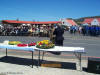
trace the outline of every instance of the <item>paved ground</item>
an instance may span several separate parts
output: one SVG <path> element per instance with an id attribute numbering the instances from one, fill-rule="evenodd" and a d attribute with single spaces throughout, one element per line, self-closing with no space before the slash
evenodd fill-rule
<path id="1" fill-rule="evenodd" d="M 78 60 L 72 55 L 74 54 L 64 53 L 63 53 L 60 55 L 59 56 L 48 53 L 47 52 L 44 58 L 45 59 L 49 61 L 50 60 L 55 61 L 59 61 L 57 60 L 68 63 L 68 65 L 74 65 L 71 63 L 76 63 L 76 69 L 73 69 L 74 66 L 73 66 L 70 68 L 62 69 L 64 68 L 50 68 L 42 67 L 36 68 L 38 67 L 34 65 L 34 68 L 29 67 L 31 66 L 25 65 L 22 63 L 26 63 L 22 60 L 24 59 L 20 60 L 20 58 L 27 58 L 30 59 L 31 58 L 31 54 L 30 52 L 22 51 L 14 51 L 10 50 L 8 51 L 8 55 L 14 57 L 20 57 L 17 59 L 18 61 L 13 62 L 15 58 L 8 58 L 12 61 L 6 61 L 8 60 L 2 61 L 1 60 L 6 58 L 2 58 L 5 56 L 5 51 L 4 49 L 0 49 L 0 75 L 34 75 L 32 74 L 37 75 L 74 75 L 72 74 L 77 75 L 100 75 L 100 74 L 89 73 L 83 70 L 81 73 L 79 70 Z M 80 47 L 84 47 L 87 53 L 82 56 L 86 58 L 82 60 L 82 68 L 87 68 L 87 58 L 85 57 L 95 57 L 100 58 L 100 49 L 99 51 L 100 47 L 99 45 L 100 43 L 100 37 L 96 37 L 84 36 L 76 34 L 75 35 L 71 35 L 67 32 L 66 31 L 64 35 L 65 39 L 64 42 L 64 46 L 70 46 L 74 47 L 75 46 Z M 45 39 L 49 39 L 50 38 L 42 37 L 38 37 L 22 36 L 0 36 L 0 42 L 2 42 L 6 40 L 15 41 L 20 41 L 24 43 L 29 43 L 33 41 L 35 42 L 41 40 Z M 37 59 L 37 52 L 35 52 L 34 58 Z M 17 62 L 19 61 L 23 62 L 21 63 Z M 29 61 L 26 59 L 25 59 L 25 61 Z M 76 59 L 71 59 L 73 58 L 74 58 Z M 69 57 L 70 59 L 68 59 Z"/>
<path id="2" fill-rule="evenodd" d="M 4 56 L 3 58 L 4 55 L 0 55 L 1 59 L 0 57 L 1 61 L 0 59 L 0 75 L 100 75 L 98 74 L 91 73 L 84 71 L 86 70 L 80 71 L 80 70 L 78 62 L 78 60 L 74 59 L 66 59 L 62 58 L 64 59 L 53 57 L 46 57 L 43 59 L 51 61 L 57 61 L 55 62 L 60 61 L 65 62 L 67 64 L 66 67 L 67 68 L 58 68 L 44 67 L 38 67 L 34 65 L 32 69 L 30 64 L 26 65 L 25 63 L 27 62 L 28 64 L 29 62 L 30 57 L 28 56 L 20 56 L 14 55 L 14 57 L 10 57 L 5 60 Z M 83 68 L 86 68 L 87 66 L 87 60 L 82 60 L 82 64 Z M 36 56 L 33 58 L 37 60 L 37 58 Z M 73 67 L 77 66 L 76 67 L 76 68 Z M 74 64 L 76 65 L 73 65 Z"/>
<path id="3" fill-rule="evenodd" d="M 70 46 L 74 47 L 75 46 L 80 47 L 84 47 L 87 53 L 82 56 L 88 57 L 86 56 L 93 57 L 100 57 L 100 44 L 99 46 L 100 42 L 100 37 L 96 37 L 84 36 L 78 34 L 72 35 L 67 32 L 66 31 L 64 35 L 65 39 L 64 42 L 64 46 Z M 0 42 L 3 42 L 5 40 L 15 41 L 13 40 L 18 41 L 20 41 L 24 43 L 29 43 L 33 41 L 35 42 L 41 40 L 45 39 L 49 39 L 50 38 L 42 37 L 37 37 L 23 36 L 0 36 Z M 66 53 L 62 53 L 62 57 L 70 56 L 73 54 L 70 55 Z"/>

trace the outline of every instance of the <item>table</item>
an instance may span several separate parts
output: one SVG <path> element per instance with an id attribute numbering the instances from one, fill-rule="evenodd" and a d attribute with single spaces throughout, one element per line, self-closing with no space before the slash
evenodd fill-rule
<path id="1" fill-rule="evenodd" d="M 69 52 L 74 53 L 77 58 L 79 59 L 80 69 L 81 71 L 81 56 L 84 52 L 85 54 L 85 52 L 84 48 L 80 47 L 68 47 L 60 46 L 56 46 L 53 48 L 48 49 L 44 49 L 36 48 L 36 46 L 27 47 L 29 46 L 23 47 L 19 47 L 15 45 L 8 45 L 0 44 L 0 48 L 2 48 L 6 49 L 6 57 L 7 55 L 7 50 L 10 49 L 14 50 L 18 50 L 31 51 L 32 53 L 32 61 L 33 63 L 33 51 L 36 51 L 34 50 L 39 51 L 38 60 L 38 65 L 40 65 L 40 51 L 43 51 L 42 59 L 44 55 L 44 52 L 51 52 L 49 51 L 53 52 L 57 52 L 55 51 L 60 52 Z M 32 63 L 32 68 L 33 68 L 33 64 Z"/>
<path id="2" fill-rule="evenodd" d="M 0 44 L 0 48 L 6 49 L 6 57 L 7 55 L 7 51 L 8 49 L 17 50 L 21 50 L 28 51 L 32 52 L 32 61 L 33 63 L 33 52 L 35 47 L 34 46 L 28 47 L 29 46 L 23 47 L 19 47 L 16 45 L 8 45 Z M 32 63 L 32 68 L 33 68 L 33 64 Z"/>
<path id="3" fill-rule="evenodd" d="M 38 64 L 39 66 L 40 64 L 40 51 L 43 51 L 42 57 L 43 59 L 44 53 L 45 52 L 51 52 L 49 51 L 53 52 L 57 52 L 55 51 L 60 52 L 69 52 L 74 53 L 77 58 L 79 59 L 80 69 L 81 71 L 81 56 L 84 52 L 85 54 L 85 51 L 83 47 L 68 47 L 60 46 L 56 46 L 53 48 L 47 49 L 35 48 L 35 50 L 39 51 Z"/>

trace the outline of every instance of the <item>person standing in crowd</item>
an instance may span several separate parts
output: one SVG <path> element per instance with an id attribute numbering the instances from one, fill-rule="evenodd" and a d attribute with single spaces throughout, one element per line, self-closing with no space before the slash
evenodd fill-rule
<path id="1" fill-rule="evenodd" d="M 85 37 L 86 33 L 85 26 L 83 26 L 82 29 L 82 33 Z"/>
<path id="2" fill-rule="evenodd" d="M 82 34 L 82 28 L 81 25 L 78 29 L 79 34 Z"/>
<path id="3" fill-rule="evenodd" d="M 39 36 L 42 37 L 43 37 L 43 27 L 41 25 L 40 30 Z"/>
<path id="4" fill-rule="evenodd" d="M 89 32 L 89 26 L 85 26 L 86 35 L 88 36 Z"/>
<path id="5" fill-rule="evenodd" d="M 70 30 L 69 28 L 71 35 L 73 32 L 73 26 L 70 26 Z"/>
<path id="6" fill-rule="evenodd" d="M 100 26 L 98 26 L 98 35 L 100 35 Z"/>
<path id="7" fill-rule="evenodd" d="M 49 34 L 50 40 L 52 43 L 55 43 L 55 35 L 54 37 L 53 33 L 55 29 L 52 25 L 49 30 Z"/>
<path id="8" fill-rule="evenodd" d="M 97 25 L 95 28 L 96 32 L 96 36 L 100 35 L 99 34 L 99 27 Z"/>

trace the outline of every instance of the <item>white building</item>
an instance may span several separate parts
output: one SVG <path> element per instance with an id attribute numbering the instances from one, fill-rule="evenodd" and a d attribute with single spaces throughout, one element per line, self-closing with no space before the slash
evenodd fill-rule
<path id="1" fill-rule="evenodd" d="M 100 27 L 100 18 L 87 18 L 87 20 L 86 18 L 82 24 L 85 25 L 99 25 Z"/>
<path id="2" fill-rule="evenodd" d="M 71 19 L 60 19 L 60 20 L 62 23 L 62 25 L 67 26 L 73 26 L 77 25 L 75 21 Z"/>
<path id="3" fill-rule="evenodd" d="M 100 25 L 100 23 L 99 19 L 93 19 L 93 22 L 92 20 L 91 25 Z"/>

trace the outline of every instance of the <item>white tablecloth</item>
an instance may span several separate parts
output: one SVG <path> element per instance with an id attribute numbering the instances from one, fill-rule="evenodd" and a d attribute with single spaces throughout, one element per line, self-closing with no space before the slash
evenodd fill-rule
<path id="1" fill-rule="evenodd" d="M 56 46 L 53 48 L 49 49 L 45 49 L 35 48 L 35 50 L 46 51 L 53 51 L 66 52 L 80 52 L 84 53 L 85 51 L 83 47 L 68 47 L 60 46 Z"/>
<path id="2" fill-rule="evenodd" d="M 68 47 L 60 46 L 56 46 L 53 48 L 48 49 L 44 49 L 36 48 L 36 46 L 27 47 L 29 46 L 23 47 L 19 47 L 16 45 L 2 45 L 4 44 L 0 45 L 0 48 L 4 48 L 7 49 L 5 48 L 10 49 L 21 50 L 32 51 L 36 50 L 45 51 L 53 51 L 66 52 L 83 52 L 84 53 L 85 52 L 83 47 Z"/>
<path id="3" fill-rule="evenodd" d="M 29 46 L 23 47 L 19 47 L 16 45 L 5 45 L 1 44 L 0 47 L 1 48 L 7 49 L 5 48 L 9 49 L 20 50 L 30 51 L 34 51 L 35 46 L 27 47 Z"/>

